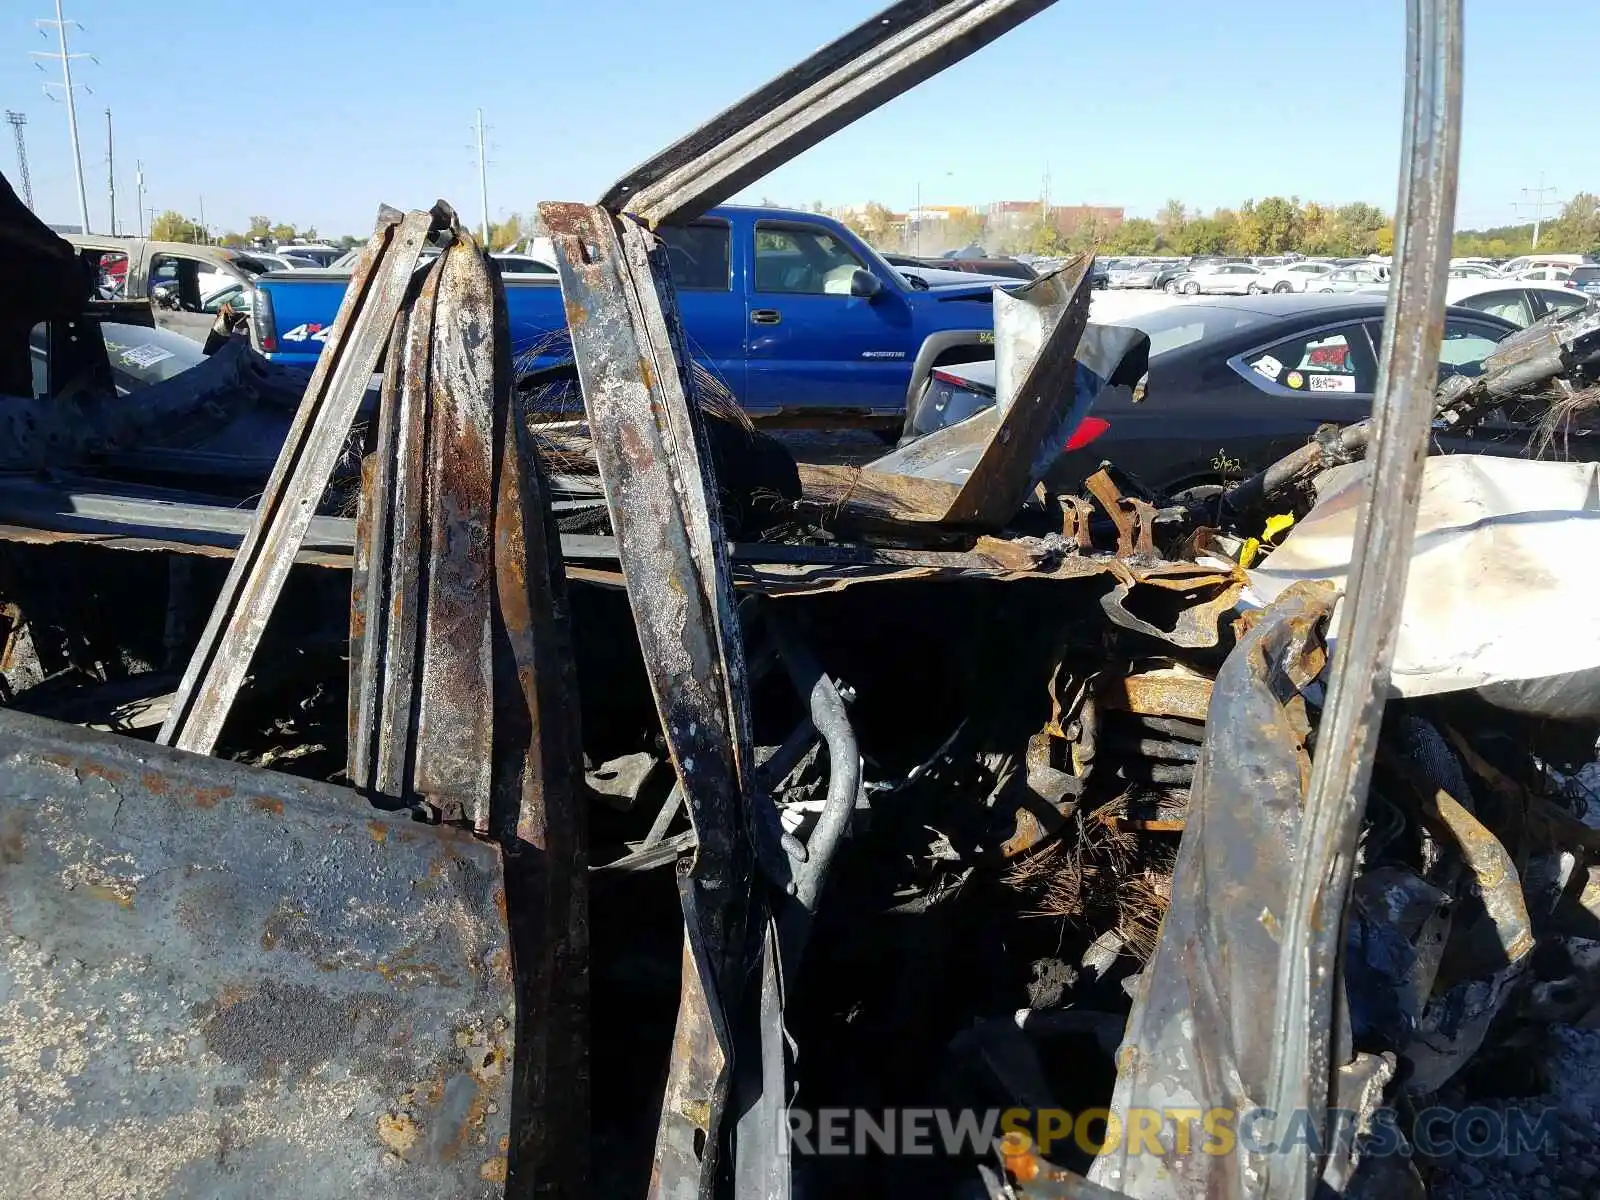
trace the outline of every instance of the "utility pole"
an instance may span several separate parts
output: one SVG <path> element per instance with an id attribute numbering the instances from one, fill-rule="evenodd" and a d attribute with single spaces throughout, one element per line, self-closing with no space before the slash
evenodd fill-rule
<path id="1" fill-rule="evenodd" d="M 145 211 L 143 206 L 144 188 L 144 181 L 142 169 L 142 160 L 136 160 L 136 217 L 140 239 L 144 239 L 144 217 Z"/>
<path id="2" fill-rule="evenodd" d="M 117 232 L 114 157 L 112 125 L 112 114 L 109 107 L 105 109 L 107 140 L 107 159 L 110 230 L 111 236 L 116 236 Z"/>
<path id="3" fill-rule="evenodd" d="M 1537 250 L 1539 242 L 1543 208 L 1553 206 L 1554 202 L 1545 200 L 1546 193 L 1554 193 L 1558 190 L 1555 186 L 1546 187 L 1544 183 L 1545 175 L 1541 172 L 1539 178 L 1539 186 L 1535 188 L 1524 188 L 1520 190 L 1524 200 L 1514 205 L 1514 208 L 1532 207 L 1534 211 L 1534 229 L 1532 239 L 1532 249 Z M 1530 194 L 1535 198 L 1531 200 L 1526 199 Z"/>
<path id="4" fill-rule="evenodd" d="M 489 250 L 489 209 L 487 191 L 487 165 L 485 145 L 485 128 L 483 120 L 483 110 L 479 107 L 476 111 L 476 130 L 477 152 L 480 181 L 480 196 L 482 207 L 482 243 L 485 251 Z"/>
<path id="5" fill-rule="evenodd" d="M 206 222 L 203 193 L 199 197 L 199 219 L 201 239 L 200 237 L 201 244 L 209 244 L 209 234 Z"/>
<path id="6" fill-rule="evenodd" d="M 7 122 L 13 126 L 15 139 L 19 173 L 19 180 L 25 205 L 32 211 L 34 204 L 23 128 L 27 122 L 27 118 L 24 113 L 8 110 L 5 115 Z"/>
<path id="7" fill-rule="evenodd" d="M 99 62 L 92 54 L 72 54 L 68 52 L 67 29 L 69 23 L 82 31 L 84 27 L 79 22 L 67 22 L 62 11 L 62 0 L 55 0 L 56 20 L 41 19 L 34 21 L 44 37 L 46 28 L 53 26 L 58 33 L 59 51 L 55 53 L 33 52 L 35 59 L 58 59 L 62 69 L 62 82 L 58 84 L 52 82 L 45 85 L 45 94 L 54 98 L 51 87 L 60 87 L 63 92 L 67 111 L 82 231 L 85 235 L 91 232 L 76 114 L 74 86 L 71 79 L 70 62 L 75 58 L 87 58 Z"/>

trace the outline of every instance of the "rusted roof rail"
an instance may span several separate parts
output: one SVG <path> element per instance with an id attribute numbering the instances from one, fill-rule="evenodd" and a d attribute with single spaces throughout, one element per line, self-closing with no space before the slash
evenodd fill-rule
<path id="1" fill-rule="evenodd" d="M 878 13 L 629 172 L 599 202 L 614 212 L 629 211 L 653 226 L 690 221 L 840 129 L 977 50 L 1049 6 L 1055 0 L 902 0 Z"/>

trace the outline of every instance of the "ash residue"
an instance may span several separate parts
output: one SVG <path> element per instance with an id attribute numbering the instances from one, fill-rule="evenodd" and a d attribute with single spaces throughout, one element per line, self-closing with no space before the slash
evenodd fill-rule
<path id="1" fill-rule="evenodd" d="M 311 987 L 266 980 L 256 994 L 218 1009 L 201 1026 L 209 1048 L 225 1062 L 242 1068 L 255 1078 L 302 1078 L 328 1061 L 354 1057 L 353 1052 L 375 1041 L 381 1045 L 403 1008 L 395 999 L 378 993 L 358 993 L 344 997 L 329 996 Z"/>

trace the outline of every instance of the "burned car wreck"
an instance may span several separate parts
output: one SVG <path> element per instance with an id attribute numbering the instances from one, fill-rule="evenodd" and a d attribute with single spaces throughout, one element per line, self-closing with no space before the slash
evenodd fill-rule
<path id="1" fill-rule="evenodd" d="M 569 326 L 570 364 L 518 373 L 497 268 L 447 207 L 381 213 L 311 378 L 272 370 L 235 341 L 186 374 L 119 398 L 105 375 L 100 309 L 68 250 L 12 202 L 5 237 L 34 251 L 1 316 L 7 397 L 0 481 L 0 756 L 0 1092 L 11 1106 L 0 1150 L 17 1175 L 60 1195 L 902 1195 L 1139 1197 L 1442 1194 L 1465 1179 L 1425 1118 L 1545 1090 L 1536 1061 L 1600 1002 L 1600 831 L 1584 821 L 1600 723 L 1597 637 L 1549 652 L 1549 628 L 1583 591 L 1539 529 L 1585 539 L 1600 501 L 1592 465 L 1424 457 L 1431 422 L 1476 421 L 1511 403 L 1548 409 L 1554 444 L 1591 403 L 1600 319 L 1585 313 L 1508 338 L 1477 378 L 1435 383 L 1459 132 L 1460 3 L 1412 0 L 1395 287 L 1375 413 L 1212 499 L 1170 501 L 1105 466 L 1074 496 L 1041 482 L 1104 387 L 1139 386 L 1147 343 L 1088 324 L 1089 257 L 995 298 L 995 404 L 857 467 L 816 466 L 748 427 L 686 353 L 659 225 L 690 219 L 831 132 L 1047 6 L 1047 0 L 906 0 L 851 32 L 632 173 L 596 205 L 545 204 Z M 63 363 L 42 395 L 28 389 L 28 331 L 42 320 Z M 1459 581 L 1490 570 L 1514 623 L 1459 600 Z"/>

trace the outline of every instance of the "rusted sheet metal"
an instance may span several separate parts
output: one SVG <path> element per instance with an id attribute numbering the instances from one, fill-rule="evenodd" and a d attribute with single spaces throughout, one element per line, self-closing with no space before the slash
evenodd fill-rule
<path id="1" fill-rule="evenodd" d="M 614 211 L 629 210 L 653 226 L 690 221 L 860 117 L 968 55 L 1049 6 L 1054 0 L 902 0 L 873 16 L 634 169 L 608 191 L 599 203 Z"/>
<path id="2" fill-rule="evenodd" d="M 0 1126 L 0 1158 L 24 1190 L 68 1198 L 137 1195 L 388 1197 L 396 1195 L 502 1196 L 514 1119 L 512 958 L 498 850 L 468 837 L 373 809 L 350 791 L 5 711 L 0 727 L 0 1093 L 9 1116 Z"/>
<path id="3" fill-rule="evenodd" d="M 1158 717 L 1178 717 L 1194 721 L 1205 721 L 1214 686 L 1212 680 L 1189 672 L 1172 668 L 1107 677 L 1101 681 L 1097 694 L 1098 704 L 1107 708 Z"/>
<path id="4" fill-rule="evenodd" d="M 1216 647 L 1220 640 L 1219 622 L 1232 612 L 1249 579 L 1237 564 L 1225 570 L 1197 563 L 1164 563 L 1149 565 L 1113 559 L 1111 572 L 1118 581 L 1116 587 L 1102 598 L 1102 609 L 1114 624 L 1164 641 L 1183 649 Z M 1135 594 L 1140 596 L 1138 603 L 1129 605 Z"/>
<path id="5" fill-rule="evenodd" d="M 1372 475 L 1358 522 L 1351 573 L 1305 807 L 1296 884 L 1281 918 L 1284 947 L 1270 1001 L 1262 1006 L 1276 1021 L 1265 1037 L 1273 1052 L 1270 1082 L 1262 1099 L 1278 1115 L 1274 1136 L 1283 1137 L 1295 1113 L 1310 1114 L 1313 1129 L 1322 1131 L 1329 1100 L 1331 1030 L 1340 976 L 1341 932 L 1389 678 L 1433 416 L 1460 150 L 1462 0 L 1408 0 L 1407 79 L 1400 188 L 1396 211 L 1396 275 L 1388 298 L 1373 409 Z M 1278 1156 L 1264 1164 L 1263 1192 L 1276 1200 L 1303 1200 L 1316 1187 L 1319 1170 L 1308 1154 Z"/>
<path id="6" fill-rule="evenodd" d="M 933 524 L 998 529 L 1010 520 L 1059 454 L 1072 430 L 1087 412 L 1094 396 L 1075 387 L 1078 345 L 1087 323 L 1090 291 L 1085 284 L 1092 256 L 1079 254 L 1058 269 L 1015 290 L 994 292 L 996 404 L 964 421 L 934 431 L 869 464 L 860 474 L 864 483 L 890 493 L 899 479 L 917 480 L 922 492 L 939 483 L 957 491 L 945 503 L 926 504 Z"/>
<path id="7" fill-rule="evenodd" d="M 708 1195 L 717 1176 L 722 1120 L 729 1090 L 727 1021 L 745 981 L 744 952 L 752 898 L 752 858 L 745 825 L 745 793 L 753 771 L 745 665 L 706 435 L 685 375 L 686 353 L 664 256 L 649 233 L 601 208 L 546 203 L 539 210 L 555 246 L 566 313 L 596 453 L 644 661 L 698 846 L 680 883 L 686 929 L 686 961 L 679 1016 L 679 1052 L 673 1055 L 657 1143 L 651 1194 L 670 1197 Z"/>
<path id="8" fill-rule="evenodd" d="M 427 381 L 429 399 L 425 489 L 428 513 L 425 630 L 418 691 L 414 787 L 444 811 L 462 810 L 480 834 L 489 832 L 493 710 L 490 611 L 493 578 L 491 525 L 494 507 L 491 444 L 497 340 L 492 336 L 496 299 L 486 255 L 470 239 L 454 244 L 432 268 L 439 281 Z"/>
<path id="9" fill-rule="evenodd" d="M 206 754 L 213 748 L 328 480 L 402 303 L 423 244 L 430 231 L 449 219 L 445 209 L 403 215 L 384 207 L 374 235 L 358 260 L 333 328 L 258 506 L 255 518 L 234 562 L 180 685 L 177 698 L 159 736 L 159 742 Z"/>
<path id="10" fill-rule="evenodd" d="M 1300 870 L 1296 837 L 1309 762 L 1306 742 L 1310 728 L 1301 691 L 1318 677 L 1327 659 L 1320 635 L 1337 594 L 1325 584 L 1302 584 L 1268 608 L 1224 663 L 1217 677 L 1165 919 L 1126 1028 L 1112 1107 L 1127 1127 L 1130 1111 L 1141 1107 L 1251 1110 L 1266 1095 L 1275 1015 L 1265 1003 L 1240 1003 L 1240 997 L 1268 997 L 1284 947 L 1280 919 Z M 1089 1178 L 1133 1197 L 1254 1196 L 1263 1156 L 1241 1148 L 1235 1156 L 1180 1154 L 1169 1140 L 1161 1155 L 1131 1152 L 1122 1144 L 1096 1160 Z"/>

